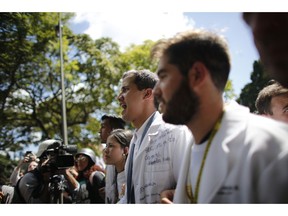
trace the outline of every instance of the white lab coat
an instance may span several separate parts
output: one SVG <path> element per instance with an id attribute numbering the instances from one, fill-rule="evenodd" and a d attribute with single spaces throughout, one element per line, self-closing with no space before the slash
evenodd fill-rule
<path id="1" fill-rule="evenodd" d="M 117 174 L 117 183 L 118 197 L 116 197 L 116 184 L 115 179 L 116 173 L 115 166 L 113 165 L 106 165 L 105 187 L 105 203 L 113 204 L 114 203 L 118 202 L 118 198 L 120 199 L 123 197 L 124 193 L 122 193 L 122 189 L 126 184 L 126 178 L 125 171 L 123 171 Z"/>
<path id="2" fill-rule="evenodd" d="M 135 203 L 160 203 L 160 194 L 163 190 L 177 187 L 176 186 L 176 182 L 179 172 L 184 150 L 192 140 L 192 134 L 186 126 L 177 126 L 165 123 L 162 119 L 162 115 L 156 111 L 155 119 L 147 132 L 137 153 L 134 155 L 133 172 L 132 176 L 134 185 L 135 195 Z M 124 196 L 119 203 L 127 203 L 127 188 Z M 127 160 L 125 167 L 126 177 L 128 173 L 129 160 Z M 130 143 L 133 144 L 134 136 Z"/>
<path id="3" fill-rule="evenodd" d="M 238 104 L 234 104 L 227 107 L 223 117 L 220 129 L 213 139 L 204 167 L 200 183 L 198 199 L 198 203 L 275 203 L 288 202 L 288 125 L 263 117 L 249 113 L 249 109 Z M 174 195 L 173 203 L 190 203 L 186 190 L 186 180 L 190 163 L 191 150 L 185 152 L 179 180 Z"/>

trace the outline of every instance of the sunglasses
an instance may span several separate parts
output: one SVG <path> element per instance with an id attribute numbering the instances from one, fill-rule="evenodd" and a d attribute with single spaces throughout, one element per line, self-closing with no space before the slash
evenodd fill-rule
<path id="1" fill-rule="evenodd" d="M 75 162 L 84 161 L 88 158 L 87 157 L 83 155 L 81 155 L 75 158 Z"/>

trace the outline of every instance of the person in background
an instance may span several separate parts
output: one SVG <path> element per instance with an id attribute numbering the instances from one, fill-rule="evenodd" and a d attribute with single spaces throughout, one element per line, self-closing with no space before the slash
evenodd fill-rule
<path id="1" fill-rule="evenodd" d="M 111 132 L 116 129 L 124 129 L 126 124 L 124 120 L 122 118 L 112 115 L 106 115 L 106 114 L 101 117 L 101 127 L 99 132 L 101 141 L 101 143 L 105 143 L 106 144 L 107 139 Z"/>
<path id="2" fill-rule="evenodd" d="M 13 198 L 15 189 L 13 186 L 7 185 L 0 185 L 0 204 L 8 204 L 12 203 Z"/>
<path id="3" fill-rule="evenodd" d="M 107 139 L 110 134 L 112 130 L 117 129 L 124 129 L 126 124 L 123 120 L 122 118 L 112 115 L 108 115 L 106 114 L 101 117 L 101 127 L 99 132 L 100 136 L 102 152 L 102 154 L 100 157 L 96 156 L 96 164 L 100 165 L 101 167 L 105 167 L 105 173 L 111 173 L 111 175 L 108 174 L 108 176 L 114 175 L 113 174 L 115 169 L 114 165 L 106 165 L 104 160 L 103 159 L 103 150 L 106 148 L 102 146 L 106 146 Z M 103 189 L 100 189 L 101 196 L 105 199 L 105 188 L 101 188 Z"/>
<path id="4" fill-rule="evenodd" d="M 100 150 L 103 151 L 103 145 L 105 146 L 107 139 L 110 134 L 112 130 L 117 129 L 124 129 L 125 127 L 125 122 L 119 117 L 112 115 L 106 115 L 106 114 L 101 117 L 101 124 L 100 131 L 99 131 L 101 143 Z M 103 156 L 98 157 L 97 155 L 96 157 L 96 164 L 100 166 L 104 169 L 105 169 L 105 163 L 103 160 Z"/>
<path id="5" fill-rule="evenodd" d="M 129 149 L 129 155 L 125 167 L 125 172 L 127 179 L 125 194 L 119 203 L 161 203 L 160 194 L 162 190 L 176 186 L 181 163 L 185 149 L 188 144 L 192 139 L 192 135 L 186 126 L 175 126 L 164 122 L 160 113 L 157 111 L 158 105 L 156 100 L 154 100 L 153 89 L 158 79 L 156 74 L 148 70 L 131 70 L 124 73 L 122 77 L 122 83 L 121 90 L 118 96 L 118 100 L 122 109 L 122 118 L 127 122 L 131 122 L 136 129 L 133 135 Z"/>
<path id="6" fill-rule="evenodd" d="M 126 180 L 125 172 L 124 170 L 126 161 L 128 154 L 130 142 L 133 135 L 131 131 L 122 129 L 117 129 L 112 131 L 107 139 L 106 147 L 103 152 L 104 161 L 108 165 L 113 165 L 115 169 L 109 169 L 110 172 L 106 172 L 105 183 L 106 181 L 105 188 L 105 195 L 106 193 L 105 203 L 117 203 L 123 196 L 125 192 L 125 188 Z"/>
<path id="7" fill-rule="evenodd" d="M 73 195 L 68 193 L 71 191 L 77 191 L 79 186 L 77 181 L 76 181 L 69 168 L 63 169 L 58 170 L 54 165 L 56 159 L 54 154 L 52 153 L 54 149 L 62 145 L 62 141 L 58 140 L 50 139 L 41 142 L 38 148 L 36 155 L 39 159 L 38 166 L 33 170 L 27 173 L 21 178 L 19 179 L 17 184 L 15 188 L 16 196 L 14 195 L 12 203 L 51 203 L 51 199 L 52 195 L 49 187 L 50 179 L 55 175 L 63 176 L 67 181 L 67 185 L 70 185 L 71 187 L 66 189 L 68 190 L 63 193 L 64 203 L 71 203 L 71 196 Z"/>
<path id="8" fill-rule="evenodd" d="M 12 186 L 16 186 L 16 185 L 18 181 L 26 172 L 25 173 L 21 173 L 22 167 L 27 164 L 28 164 L 27 171 L 28 172 L 35 169 L 38 165 L 38 161 L 37 156 L 29 152 L 24 156 L 23 160 L 20 160 L 18 164 L 14 169 L 10 177 L 10 182 Z"/>
<path id="9" fill-rule="evenodd" d="M 76 203 L 105 203 L 105 200 L 101 196 L 99 190 L 100 188 L 105 187 L 105 177 L 104 170 L 99 166 L 95 164 L 95 154 L 93 150 L 88 148 L 82 148 L 76 153 L 75 158 L 75 167 L 77 171 L 78 175 L 76 179 L 80 185 L 76 197 Z"/>
<path id="10" fill-rule="evenodd" d="M 281 83 L 284 87 L 288 88 L 288 28 L 288 13 L 284 13 L 280 12 L 274 13 L 271 12 L 267 13 L 263 13 L 245 12 L 243 14 L 243 18 L 246 23 L 250 28 L 252 32 L 255 45 L 259 53 L 261 61 L 270 77 Z"/>
<path id="11" fill-rule="evenodd" d="M 162 104 L 164 121 L 170 123 L 178 125 L 186 124 L 193 134 L 194 142 L 182 153 L 183 161 L 175 190 L 168 190 L 161 193 L 162 201 L 166 203 L 172 201 L 176 203 L 287 203 L 288 197 L 288 147 L 287 143 L 288 131 L 288 125 L 250 113 L 249 108 L 240 105 L 233 101 L 224 106 L 223 93 L 230 71 L 230 57 L 227 44 L 223 37 L 211 32 L 203 30 L 192 30 L 179 33 L 171 38 L 158 41 L 152 49 L 152 56 L 159 59 L 157 72 L 159 80 L 154 89 L 154 95 Z"/>
<path id="12" fill-rule="evenodd" d="M 262 89 L 258 94 L 255 104 L 258 114 L 283 122 L 288 123 L 288 89 L 284 87 L 279 83 L 275 81 L 269 81 L 270 85 L 267 86 Z"/>

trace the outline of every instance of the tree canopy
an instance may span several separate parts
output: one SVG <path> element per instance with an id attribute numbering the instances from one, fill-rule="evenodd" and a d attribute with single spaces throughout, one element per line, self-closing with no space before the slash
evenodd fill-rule
<path id="1" fill-rule="evenodd" d="M 62 137 L 60 69 L 59 52 L 59 41 L 55 31 L 58 21 L 58 13 L 1 13 L 1 22 L 0 26 L 1 36 L 0 72 L 1 82 L 1 114 L 0 149 L 15 151 L 28 144 L 37 141 L 37 137 L 41 139 Z M 95 115 L 113 109 L 111 105 L 115 98 L 114 86 L 118 85 L 121 70 L 118 66 L 119 46 L 107 37 L 94 41 L 86 34 L 74 35 L 66 24 L 73 14 L 65 13 L 63 17 L 63 39 L 65 82 L 65 86 L 67 109 L 67 122 L 70 144 L 86 144 L 93 139 L 93 135 L 97 137 L 99 124 Z"/>
<path id="2" fill-rule="evenodd" d="M 0 13 L 0 128 L 0 152 L 5 153 L 1 158 L 0 173 L 10 173 L 5 169 L 10 169 L 14 162 L 10 161 L 9 151 L 21 151 L 25 146 L 36 144 L 48 138 L 62 138 L 61 81 L 59 38 L 56 31 L 59 26 L 59 13 Z M 63 53 L 65 78 L 65 89 L 68 139 L 68 143 L 81 147 L 88 146 L 96 146 L 100 144 L 98 136 L 100 127 L 100 119 L 103 114 L 120 114 L 120 107 L 115 99 L 119 90 L 119 81 L 123 72 L 132 69 L 148 69 L 152 71 L 156 70 L 158 64 L 150 59 L 150 50 L 154 42 L 146 39 L 141 45 L 131 44 L 124 52 L 120 51 L 119 45 L 110 38 L 102 38 L 94 40 L 85 34 L 74 34 L 67 23 L 75 15 L 72 13 L 62 13 L 62 26 Z M 227 98 L 234 96 L 232 84 L 230 80 L 226 88 Z"/>
<path id="3" fill-rule="evenodd" d="M 254 61 L 253 66 L 253 70 L 251 73 L 250 80 L 251 78 L 251 83 L 246 84 L 242 90 L 240 96 L 237 100 L 237 102 L 245 106 L 249 107 L 250 111 L 254 113 L 256 111 L 255 102 L 257 98 L 258 94 L 267 84 L 270 79 L 266 74 L 262 65 L 260 61 Z"/>

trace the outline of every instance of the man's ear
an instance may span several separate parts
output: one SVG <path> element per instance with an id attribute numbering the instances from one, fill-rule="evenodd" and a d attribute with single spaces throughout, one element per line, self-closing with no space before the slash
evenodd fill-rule
<path id="1" fill-rule="evenodd" d="M 194 89 L 196 87 L 197 87 L 202 84 L 205 79 L 207 76 L 208 70 L 207 68 L 202 62 L 196 61 L 190 69 L 188 73 L 189 86 Z"/>
<path id="2" fill-rule="evenodd" d="M 144 95 L 143 99 L 147 99 L 153 97 L 153 90 L 154 89 L 148 88 L 144 90 Z"/>

